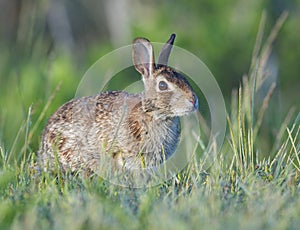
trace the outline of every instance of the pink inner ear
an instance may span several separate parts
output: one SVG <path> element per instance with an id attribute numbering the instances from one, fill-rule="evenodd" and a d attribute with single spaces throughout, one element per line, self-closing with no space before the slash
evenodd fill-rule
<path id="1" fill-rule="evenodd" d="M 132 54 L 133 58 L 133 62 L 137 71 L 141 73 L 144 77 L 148 77 L 153 71 L 154 66 L 154 62 L 153 51 L 152 46 L 148 40 L 144 39 L 136 39 L 134 44 L 133 45 L 133 52 Z"/>
<path id="2" fill-rule="evenodd" d="M 139 65 L 140 71 L 139 71 L 143 76 L 144 77 L 148 77 L 149 75 L 148 68 L 149 64 L 148 63 L 144 63 Z"/>

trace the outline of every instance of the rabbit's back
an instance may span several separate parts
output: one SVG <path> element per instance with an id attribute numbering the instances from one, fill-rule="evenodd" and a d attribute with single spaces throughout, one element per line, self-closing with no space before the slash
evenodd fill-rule
<path id="1" fill-rule="evenodd" d="M 83 167 L 91 167 L 99 161 L 101 156 L 101 152 L 109 150 L 112 154 L 119 151 L 120 145 L 120 139 L 128 140 L 128 138 L 115 138 L 121 134 L 123 126 L 122 121 L 127 116 L 128 110 L 132 110 L 132 107 L 139 103 L 140 99 L 138 95 L 117 91 L 113 92 L 107 92 L 94 96 L 80 98 L 71 100 L 60 107 L 50 118 L 44 130 L 39 154 L 40 160 L 45 167 L 53 168 L 57 157 L 60 165 L 63 169 L 67 169 L 71 168 L 73 171 Z"/>

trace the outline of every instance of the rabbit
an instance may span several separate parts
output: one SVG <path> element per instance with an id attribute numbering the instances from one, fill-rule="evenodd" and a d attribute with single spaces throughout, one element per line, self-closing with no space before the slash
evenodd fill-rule
<path id="1" fill-rule="evenodd" d="M 154 54 L 152 45 L 147 38 L 137 38 L 133 41 L 132 52 L 132 57 L 135 68 L 141 75 L 144 85 L 144 92 L 133 94 L 122 91 L 116 91 L 104 92 L 94 96 L 90 96 L 74 99 L 64 104 L 50 117 L 42 135 L 38 156 L 39 162 L 44 170 L 54 170 L 57 166 L 63 171 L 75 172 L 80 171 L 90 174 L 97 174 L 101 165 L 106 165 L 106 161 L 112 163 L 113 169 L 139 170 L 145 168 L 157 167 L 168 159 L 175 151 L 180 138 L 180 116 L 191 114 L 198 109 L 198 97 L 185 77 L 167 65 L 169 56 L 175 39 L 175 34 L 172 34 L 160 52 L 157 63 L 154 62 Z"/>

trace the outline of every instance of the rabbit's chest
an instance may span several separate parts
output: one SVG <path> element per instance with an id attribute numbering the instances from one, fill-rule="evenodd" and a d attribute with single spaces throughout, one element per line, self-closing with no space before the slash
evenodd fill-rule
<path id="1" fill-rule="evenodd" d="M 172 119 L 160 122 L 154 123 L 149 126 L 145 128 L 144 136 L 142 146 L 142 152 L 146 158 L 153 160 L 157 163 L 161 163 L 165 159 L 167 159 L 175 152 L 180 135 L 180 123 L 178 117 Z"/>

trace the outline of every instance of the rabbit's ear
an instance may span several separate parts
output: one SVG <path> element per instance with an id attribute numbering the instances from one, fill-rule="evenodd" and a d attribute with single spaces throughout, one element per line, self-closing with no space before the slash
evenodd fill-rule
<path id="1" fill-rule="evenodd" d="M 153 72 L 155 68 L 153 48 L 149 40 L 148 40 L 144 38 L 138 38 L 134 40 L 133 45 L 133 49 L 132 54 L 133 62 L 137 71 L 141 73 L 145 78 L 150 77 Z"/>
<path id="2" fill-rule="evenodd" d="M 164 46 L 163 46 L 158 58 L 157 64 L 160 65 L 167 65 L 168 63 L 168 61 L 173 44 L 176 36 L 175 34 L 171 34 L 170 38 L 169 39 Z"/>

